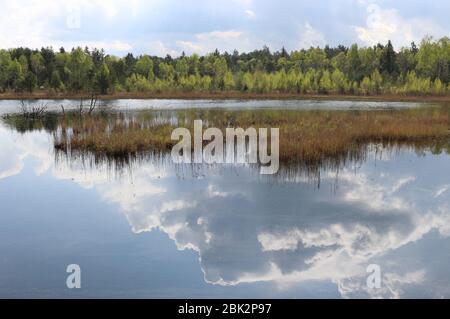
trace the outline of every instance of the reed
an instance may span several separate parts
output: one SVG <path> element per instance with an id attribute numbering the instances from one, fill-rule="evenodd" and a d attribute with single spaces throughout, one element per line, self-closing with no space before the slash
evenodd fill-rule
<path id="1" fill-rule="evenodd" d="M 380 143 L 384 145 L 397 146 L 404 145 L 450 152 L 450 117 L 449 109 L 444 107 L 428 107 L 424 108 L 397 110 L 333 111 L 265 110 L 249 110 L 193 109 L 174 111 L 143 111 L 136 114 L 97 114 L 82 116 L 65 116 L 60 123 L 61 131 L 55 137 L 55 148 L 64 151 L 87 151 L 99 156 L 116 157 L 134 155 L 144 152 L 168 152 L 176 142 L 171 140 L 171 131 L 177 127 L 185 127 L 191 130 L 195 119 L 202 119 L 205 126 L 224 129 L 228 127 L 257 128 L 267 128 L 276 127 L 280 129 L 280 162 L 285 163 L 301 163 L 311 165 L 319 165 L 323 162 L 358 156 L 361 148 L 370 143 Z"/>

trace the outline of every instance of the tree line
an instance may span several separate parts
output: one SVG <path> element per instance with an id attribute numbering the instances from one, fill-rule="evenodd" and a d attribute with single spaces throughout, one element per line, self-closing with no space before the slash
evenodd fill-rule
<path id="1" fill-rule="evenodd" d="M 450 92 L 450 39 L 446 37 L 436 40 L 430 37 L 425 37 L 418 46 L 414 42 L 409 46 L 396 51 L 391 42 L 370 47 L 358 47 L 357 43 L 348 47 L 342 46 L 321 48 L 317 47 L 289 52 L 283 49 L 272 53 L 267 47 L 247 53 L 222 53 L 218 51 L 202 56 L 195 54 L 188 56 L 184 54 L 175 58 L 168 55 L 164 57 L 145 55 L 135 56 L 130 53 L 123 57 L 108 55 L 103 49 L 73 48 L 70 52 L 62 48 L 55 52 L 51 47 L 34 50 L 27 48 L 17 48 L 6 50 L 0 50 L 0 92 L 32 92 L 36 90 L 45 90 L 56 93 L 61 92 L 99 94 L 108 94 L 118 92 L 193 92 L 234 91 L 258 93 L 331 94 L 375 95 L 382 94 L 444 95 Z"/>

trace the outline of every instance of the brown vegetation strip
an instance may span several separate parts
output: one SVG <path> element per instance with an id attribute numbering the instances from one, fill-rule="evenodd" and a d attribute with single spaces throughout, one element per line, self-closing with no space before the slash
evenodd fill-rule
<path id="1" fill-rule="evenodd" d="M 425 102 L 450 103 L 450 95 L 412 95 L 396 94 L 368 95 L 330 94 L 315 94 L 283 93 L 279 92 L 271 93 L 259 93 L 232 91 L 202 92 L 204 91 L 192 92 L 186 92 L 175 91 L 171 92 L 164 92 L 160 93 L 152 92 L 120 92 L 103 95 L 97 97 L 104 100 L 125 99 L 207 99 L 217 100 L 238 99 L 246 100 L 257 99 L 305 100 L 307 99 L 318 100 L 335 100 L 368 101 L 416 102 Z M 90 99 L 90 94 L 86 93 L 57 93 L 44 90 L 45 91 L 36 91 L 32 93 L 24 93 L 12 92 L 0 93 L 0 100 L 18 100 L 23 99 L 28 100 L 51 99 L 57 100 L 72 99 Z"/>
<path id="2" fill-rule="evenodd" d="M 124 156 L 148 151 L 159 152 L 168 151 L 176 142 L 170 140 L 172 130 L 176 127 L 187 127 L 193 132 L 192 127 L 194 119 L 202 119 L 208 126 L 224 129 L 228 127 L 280 128 L 280 161 L 285 162 L 299 162 L 307 164 L 316 164 L 350 155 L 368 143 L 381 143 L 389 145 L 406 145 L 424 147 L 440 147 L 450 151 L 450 118 L 448 108 L 418 108 L 420 109 L 363 111 L 328 111 L 262 110 L 236 111 L 214 110 L 184 110 L 166 113 L 159 111 L 145 111 L 129 119 L 122 114 L 111 116 L 92 115 L 80 118 L 66 116 L 61 123 L 63 133 L 55 139 L 55 147 L 60 150 L 85 151 L 104 156 Z M 174 118 L 174 113 L 178 123 L 169 123 L 169 118 Z M 73 129 L 73 135 L 69 138 L 69 129 Z"/>

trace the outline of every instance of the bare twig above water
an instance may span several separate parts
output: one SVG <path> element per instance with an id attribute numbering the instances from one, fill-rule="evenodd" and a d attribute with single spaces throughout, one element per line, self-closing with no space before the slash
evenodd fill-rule
<path id="1" fill-rule="evenodd" d="M 96 94 L 94 93 L 92 93 L 90 99 L 87 111 L 87 114 L 92 114 L 92 113 L 96 108 L 98 99 Z M 84 106 L 83 102 L 84 102 L 83 98 L 80 98 L 80 101 L 78 109 L 79 110 L 79 114 L 81 115 L 85 112 L 84 110 Z"/>
<path id="2" fill-rule="evenodd" d="M 94 110 L 96 108 L 97 100 L 97 96 L 93 93 L 92 92 L 90 103 L 88 114 L 91 114 Z"/>
<path id="3" fill-rule="evenodd" d="M 21 100 L 20 103 L 20 107 L 22 115 L 27 118 L 37 118 L 42 117 L 46 110 L 47 110 L 47 106 L 44 102 L 38 105 L 31 105 L 23 100 Z"/>

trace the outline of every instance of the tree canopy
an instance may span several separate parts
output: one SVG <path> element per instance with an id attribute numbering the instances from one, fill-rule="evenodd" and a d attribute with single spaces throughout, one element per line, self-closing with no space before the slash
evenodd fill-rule
<path id="1" fill-rule="evenodd" d="M 184 54 L 175 58 L 170 56 L 162 57 L 147 55 L 135 56 L 130 53 L 123 57 L 108 55 L 102 49 L 74 48 L 70 51 L 60 48 L 58 52 L 49 47 L 36 50 L 25 48 L 18 48 L 7 50 L 0 50 L 0 91 L 31 92 L 36 89 L 60 92 L 107 94 L 117 92 L 165 92 L 236 91 L 260 93 L 339 94 L 360 94 L 364 95 L 387 94 L 445 94 L 450 92 L 450 39 L 446 37 L 438 40 L 426 36 L 419 45 L 412 43 L 410 47 L 400 48 L 397 52 L 391 42 L 370 47 L 361 47 L 357 45 L 320 48 L 316 47 L 288 52 L 283 48 L 279 51 L 271 52 L 268 47 L 246 53 L 235 51 L 231 53 L 218 51 L 202 56 L 195 54 L 188 56 Z"/>

